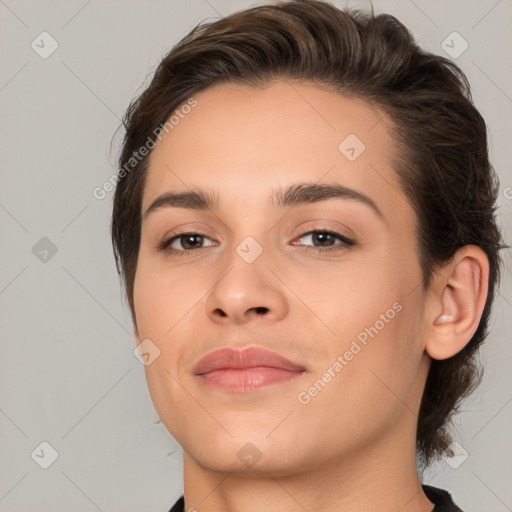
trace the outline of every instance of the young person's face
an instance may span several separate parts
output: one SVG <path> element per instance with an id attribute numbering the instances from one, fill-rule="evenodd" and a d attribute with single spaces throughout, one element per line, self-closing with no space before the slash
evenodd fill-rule
<path id="1" fill-rule="evenodd" d="M 195 96 L 197 104 L 158 142 L 151 155 L 142 204 L 143 221 L 134 295 L 139 342 L 148 338 L 161 352 L 145 369 L 151 397 L 162 422 L 190 456 L 203 468 L 251 472 L 263 470 L 283 475 L 334 461 L 338 462 L 377 449 L 380 443 L 398 443 L 414 451 L 414 427 L 429 363 L 424 351 L 424 296 L 416 242 L 415 213 L 403 194 L 392 167 L 395 150 L 387 118 L 372 105 L 306 84 L 289 84 L 279 81 L 264 89 L 219 84 Z M 273 372 L 284 381 L 258 386 L 272 371 L 252 370 L 255 383 L 244 390 L 211 386 L 211 382 L 240 370 L 200 376 L 193 372 L 199 360 L 210 351 L 226 347 L 237 349 L 251 345 L 279 353 L 305 370 L 295 373 Z M 381 213 L 364 201 L 338 197 L 284 206 L 273 205 L 272 196 L 298 184 L 340 185 L 367 197 Z M 218 198 L 216 208 L 161 207 L 144 216 L 151 204 L 162 194 L 193 191 L 203 191 Z M 164 240 L 193 231 L 202 236 L 176 238 L 169 247 L 177 253 L 157 249 Z M 355 242 L 351 246 L 324 231 L 335 232 Z M 256 465 L 243 458 L 252 452 Z"/>

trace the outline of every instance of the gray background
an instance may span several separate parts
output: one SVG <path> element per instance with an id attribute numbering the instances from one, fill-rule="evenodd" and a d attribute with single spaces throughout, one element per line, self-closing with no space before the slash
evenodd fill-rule
<path id="1" fill-rule="evenodd" d="M 109 239 L 111 197 L 98 201 L 91 193 L 115 172 L 116 145 L 109 153 L 110 141 L 131 98 L 142 89 L 164 52 L 200 21 L 264 2 L 216 0 L 162 1 L 54 1 L 0 0 L 1 45 L 0 91 L 1 155 L 0 220 L 2 233 L 0 291 L 1 338 L 0 377 L 0 510 L 14 512 L 167 511 L 182 491 L 181 450 L 159 421 L 147 391 L 143 365 L 134 356 L 129 311 L 122 298 Z M 489 123 L 491 158 L 500 175 L 501 186 L 499 216 L 507 242 L 511 240 L 512 183 L 510 135 L 512 131 L 511 36 L 512 0 L 432 1 L 373 1 L 376 12 L 391 12 L 406 24 L 424 48 L 445 55 L 441 43 L 456 30 L 470 45 L 456 60 L 472 83 L 475 103 Z M 501 512 L 512 510 L 511 427 L 512 420 L 511 347 L 512 288 L 510 251 L 506 251 L 503 283 L 494 308 L 491 335 L 481 354 L 486 370 L 484 382 L 458 415 L 456 439 L 468 455 L 440 462 L 425 475 L 423 481 L 450 489 L 457 504 L 467 512 Z M 59 43 L 56 51 L 44 60 L 30 45 L 34 41 L 42 47 L 40 35 L 45 30 Z M 46 470 L 39 466 L 52 460 L 47 441 L 59 455 Z M 369 6 L 368 2 L 351 2 L 350 6 Z M 51 48 L 49 39 L 45 39 L 45 51 Z"/>

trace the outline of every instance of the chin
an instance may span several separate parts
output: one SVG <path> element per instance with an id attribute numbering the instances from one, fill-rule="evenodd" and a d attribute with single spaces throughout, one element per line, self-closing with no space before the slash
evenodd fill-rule
<path id="1" fill-rule="evenodd" d="M 205 470 L 224 473 L 232 473 L 242 477 L 247 477 L 268 476 L 268 472 L 274 476 L 285 477 L 295 474 L 304 469 L 303 465 L 295 461 L 291 461 L 284 457 L 277 456 L 269 457 L 262 456 L 257 462 L 253 463 L 249 460 L 241 461 L 238 457 L 236 450 L 231 451 L 228 455 L 224 452 L 219 454 L 216 450 L 205 453 L 188 453 L 198 466 Z"/>
<path id="2" fill-rule="evenodd" d="M 225 433 L 216 437 L 207 432 L 198 439 L 187 438 L 179 441 L 184 451 L 197 465 L 206 470 L 218 472 L 235 473 L 241 476 L 261 476 L 270 474 L 283 477 L 304 471 L 306 465 L 313 465 L 314 452 L 309 454 L 309 450 L 299 451 L 296 446 L 308 444 L 308 440 L 299 441 L 288 437 L 284 439 L 278 436 L 266 437 L 269 432 L 251 437 L 246 430 L 244 435 L 230 437 Z"/>

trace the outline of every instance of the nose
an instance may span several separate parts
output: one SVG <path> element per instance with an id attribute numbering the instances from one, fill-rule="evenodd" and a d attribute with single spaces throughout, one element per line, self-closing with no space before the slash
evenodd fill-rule
<path id="1" fill-rule="evenodd" d="M 206 300 L 206 312 L 212 321 L 220 324 L 227 323 L 239 324 L 250 321 L 265 322 L 273 322 L 282 319 L 288 312 L 289 306 L 285 291 L 286 287 L 278 277 L 278 272 L 270 270 L 262 256 L 252 263 L 248 263 L 235 254 L 224 271 L 210 290 Z"/>

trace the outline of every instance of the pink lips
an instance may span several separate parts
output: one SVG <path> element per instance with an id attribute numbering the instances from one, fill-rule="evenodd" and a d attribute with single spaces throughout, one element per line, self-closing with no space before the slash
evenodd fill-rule
<path id="1" fill-rule="evenodd" d="M 241 392 L 252 391 L 268 385 L 292 381 L 304 372 L 305 368 L 294 363 L 274 352 L 257 347 L 250 347 L 240 350 L 228 348 L 219 349 L 209 353 L 200 360 L 194 369 L 194 374 L 198 376 L 205 385 L 221 389 L 225 391 Z"/>

